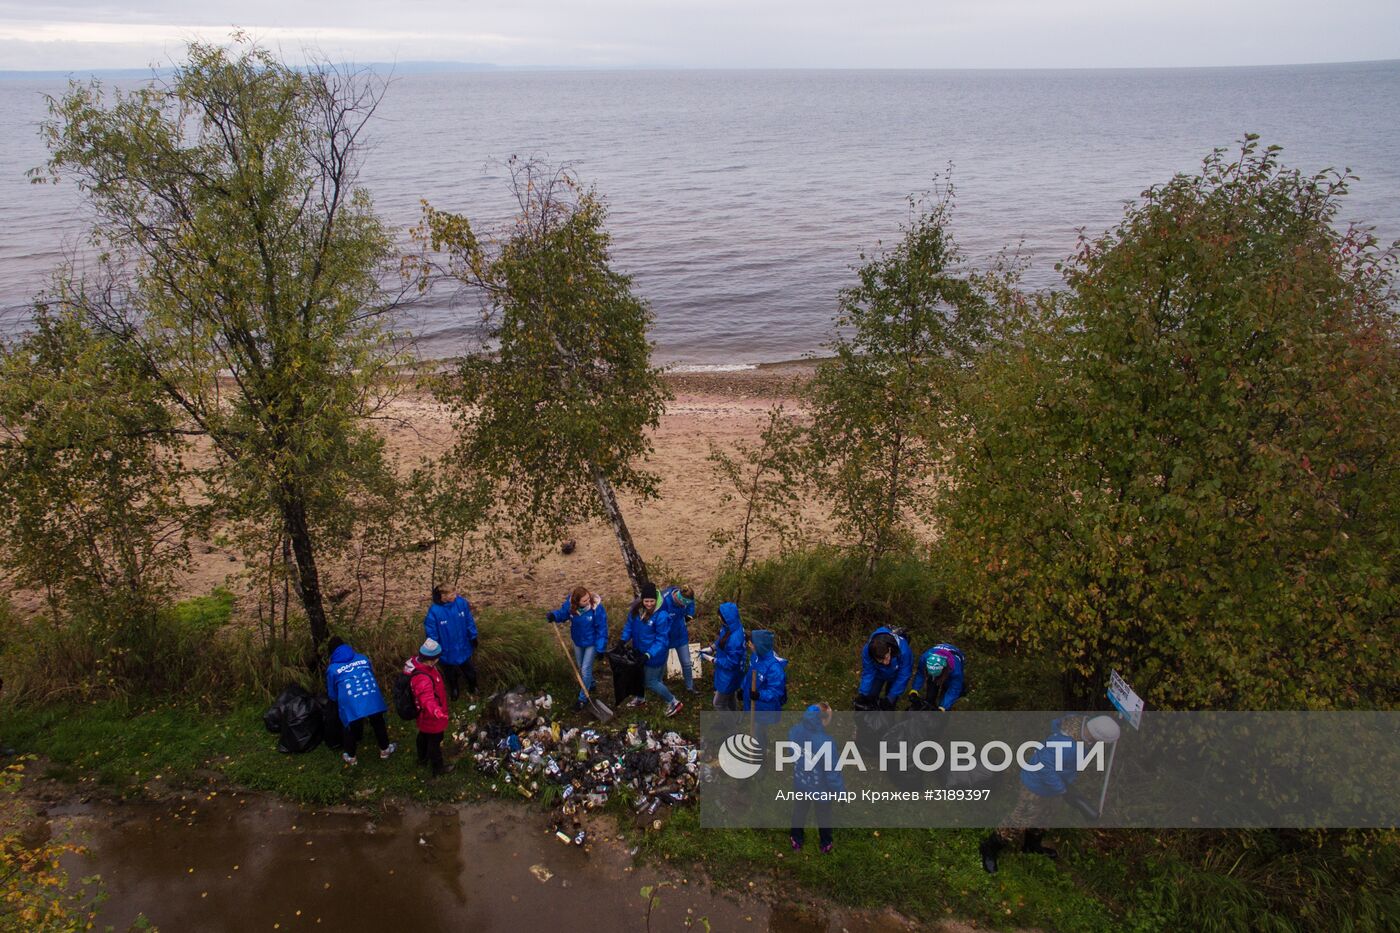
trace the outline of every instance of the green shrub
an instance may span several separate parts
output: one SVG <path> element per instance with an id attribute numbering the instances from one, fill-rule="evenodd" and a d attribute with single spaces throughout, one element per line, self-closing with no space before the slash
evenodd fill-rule
<path id="1" fill-rule="evenodd" d="M 1023 331 L 981 359 L 977 381 L 959 399 L 964 434 L 952 449 L 939 543 L 970 614 L 1010 646 L 1060 656 L 1082 702 L 1098 696 L 1110 670 L 1121 670 L 1154 707 L 1168 709 L 1386 708 L 1400 695 L 1400 669 L 1394 662 L 1400 603 L 1400 451 L 1393 428 L 1400 420 L 1400 330 L 1395 313 L 1398 253 L 1379 246 L 1367 231 L 1338 225 L 1347 177 L 1328 172 L 1311 178 L 1280 166 L 1275 146 L 1262 150 L 1251 136 L 1235 159 L 1215 152 L 1196 175 L 1182 175 L 1145 193 L 1111 232 L 1084 242 L 1064 271 L 1067 289 L 1036 301 Z M 1300 645 L 1310 657 L 1334 659 L 1298 675 Z"/>
<path id="2" fill-rule="evenodd" d="M 789 635 L 836 637 L 862 635 L 879 625 L 906 627 L 917 640 L 953 637 L 959 616 L 946 597 L 944 579 L 938 568 L 918 556 L 907 552 L 888 554 L 876 561 L 866 573 L 866 556 L 820 547 L 750 564 L 740 575 L 730 566 L 722 568 L 708 596 L 706 611 L 741 591 L 744 616 L 755 627 L 770 627 Z"/>

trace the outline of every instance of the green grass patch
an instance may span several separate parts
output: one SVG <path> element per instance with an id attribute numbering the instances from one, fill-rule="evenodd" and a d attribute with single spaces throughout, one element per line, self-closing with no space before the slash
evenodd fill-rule
<path id="1" fill-rule="evenodd" d="M 822 856 L 817 848 L 814 828 L 808 828 L 808 845 L 800 852 L 790 851 L 784 830 L 702 830 L 696 810 L 681 810 L 658 832 L 648 833 L 640 839 L 646 853 L 672 862 L 697 864 L 721 884 L 740 888 L 761 877 L 781 889 L 799 886 L 851 906 L 877 908 L 888 905 L 922 920 L 971 919 L 995 926 L 1034 926 L 1063 931 L 1105 931 L 1116 928 L 1113 910 L 1078 886 L 1074 876 L 1043 859 L 1008 858 L 996 877 L 983 872 L 977 852 L 979 832 L 956 830 L 837 830 L 835 852 Z"/>
<path id="2" fill-rule="evenodd" d="M 997 876 L 986 876 L 977 857 L 978 830 L 838 830 L 836 852 L 822 857 L 814 845 L 792 854 L 782 830 L 701 830 L 695 809 L 682 809 L 657 833 L 628 829 L 646 858 L 703 871 L 721 885 L 743 890 L 758 879 L 781 890 L 809 891 L 849 906 L 893 908 L 922 920 L 971 919 L 996 928 L 1033 926 L 1060 931 L 1368 931 L 1400 928 L 1400 837 L 1395 833 L 1057 831 L 1050 836 L 1062 855 L 1058 862 L 1008 853 Z M 67 696 L 9 704 L 0 716 L 0 739 L 46 758 L 51 776 L 127 796 L 167 788 L 233 786 L 270 792 L 305 805 L 374 805 L 393 799 L 448 803 L 495 796 L 542 808 L 549 800 L 523 801 L 513 786 L 484 777 L 464 758 L 455 773 L 433 780 L 414 760 L 414 725 L 388 715 L 398 754 L 381 762 L 368 734 L 355 768 L 324 747 L 294 757 L 276 752 L 277 739 L 262 727 L 262 714 L 288 679 L 319 691 L 322 677 L 303 668 L 294 652 L 271 655 L 228 625 L 231 597 L 219 591 L 166 612 L 179 677 L 160 682 L 166 696 Z M 1055 658 L 1017 656 L 960 629 L 937 598 L 936 578 L 904 560 L 868 579 L 848 610 L 833 609 L 839 596 L 828 581 L 852 570 L 834 556 L 804 555 L 792 562 L 758 565 L 762 586 L 745 585 L 745 626 L 774 629 L 778 653 L 790 659 L 789 709 L 824 699 L 842 708 L 856 692 L 860 647 L 885 606 L 910 628 L 919 650 L 938 639 L 955 639 L 968 656 L 969 693 L 959 709 L 1054 709 L 1065 704 Z M 576 688 L 567 660 L 538 610 L 489 610 L 479 613 L 482 695 L 519 684 L 556 697 L 554 715 L 566 724 L 590 724 L 587 714 L 569 711 Z M 422 639 L 418 620 L 393 619 L 336 630 L 372 658 L 382 687 Z M 655 700 L 619 718 L 697 735 L 700 711 L 710 706 L 708 669 L 693 696 L 670 684 L 688 705 L 680 716 L 668 720 Z M 12 628 L 1 647 L 7 675 L 18 658 L 36 662 L 47 650 Z M 712 640 L 718 625 L 711 599 L 690 629 L 693 642 Z M 624 792 L 609 804 L 623 828 L 634 825 Z M 482 714 L 460 702 L 453 707 L 453 732 Z M 610 680 L 599 665 L 603 699 L 612 701 Z"/>

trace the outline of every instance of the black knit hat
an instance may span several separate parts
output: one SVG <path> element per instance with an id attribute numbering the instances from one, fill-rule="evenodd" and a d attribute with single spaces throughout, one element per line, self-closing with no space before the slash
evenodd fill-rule
<path id="1" fill-rule="evenodd" d="M 658 596 L 658 590 L 654 583 L 648 581 L 643 583 L 641 590 L 641 598 L 655 600 Z"/>

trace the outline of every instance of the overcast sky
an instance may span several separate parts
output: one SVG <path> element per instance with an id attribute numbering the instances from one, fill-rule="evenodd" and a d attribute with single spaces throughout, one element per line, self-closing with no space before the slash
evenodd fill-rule
<path id="1" fill-rule="evenodd" d="M 952 68 L 1249 65 L 1400 58 L 1400 0 L 806 0 L 289 0 L 57 0 L 49 3 L 0 0 L 0 70 L 56 70 L 135 67 L 169 63 L 191 37 L 222 39 L 237 24 L 294 61 L 310 46 L 333 58 L 356 61 L 465 61 L 517 66 L 563 66 Z"/>

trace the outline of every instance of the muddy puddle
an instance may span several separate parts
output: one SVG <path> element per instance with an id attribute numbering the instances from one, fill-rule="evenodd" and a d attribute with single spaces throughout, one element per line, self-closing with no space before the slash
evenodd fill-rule
<path id="1" fill-rule="evenodd" d="M 770 905 L 754 897 L 733 897 L 635 863 L 621 842 L 599 839 L 586 849 L 559 842 L 540 815 L 500 803 L 431 808 L 409 806 L 386 813 L 310 811 L 258 795 L 221 793 L 136 803 L 50 805 L 47 814 L 56 830 L 85 843 L 90 851 L 67 866 L 74 877 L 99 873 L 107 893 L 99 923 L 124 931 L 141 914 L 166 933 L 274 930 L 512 931 L 542 929 L 581 933 L 649 930 L 641 887 L 668 881 L 651 908 L 650 931 L 705 929 L 704 918 L 712 931 L 768 930 L 867 933 L 910 928 L 892 916 Z"/>

